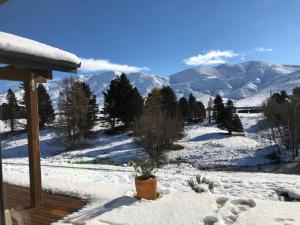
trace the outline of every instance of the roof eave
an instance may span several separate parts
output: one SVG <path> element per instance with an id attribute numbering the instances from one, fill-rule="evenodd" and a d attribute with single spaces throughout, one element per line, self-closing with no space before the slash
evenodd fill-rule
<path id="1" fill-rule="evenodd" d="M 18 66 L 26 68 L 34 69 L 51 70 L 66 72 L 76 73 L 78 68 L 81 66 L 81 63 L 77 64 L 71 62 L 59 60 L 55 60 L 51 59 L 22 53 L 5 51 L 0 49 L 0 63 L 2 64 L 6 64 Z"/>

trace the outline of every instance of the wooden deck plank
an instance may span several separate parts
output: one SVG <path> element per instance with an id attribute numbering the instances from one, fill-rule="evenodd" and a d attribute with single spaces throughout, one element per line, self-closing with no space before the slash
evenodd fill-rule
<path id="1" fill-rule="evenodd" d="M 54 194 L 47 192 L 43 192 L 43 205 L 37 208 L 32 208 L 30 205 L 30 192 L 29 188 L 21 187 L 5 183 L 4 186 L 6 200 L 5 203 L 5 208 L 11 209 L 13 208 L 19 210 L 23 216 L 24 225 L 48 225 L 62 219 L 68 215 L 79 210 L 84 206 L 85 206 L 86 202 L 81 199 L 72 197 L 65 196 Z"/>

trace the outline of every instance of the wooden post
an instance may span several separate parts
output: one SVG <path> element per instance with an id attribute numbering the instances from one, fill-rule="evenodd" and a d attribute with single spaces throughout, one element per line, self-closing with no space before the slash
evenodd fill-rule
<path id="1" fill-rule="evenodd" d="M 39 121 L 38 106 L 38 102 L 36 88 L 36 83 L 34 75 L 34 72 L 31 73 L 31 80 L 24 82 L 25 89 L 26 95 L 26 105 L 27 121 L 28 143 L 29 163 L 30 183 L 31 207 L 37 207 L 41 205 L 43 200 L 42 193 L 41 175 L 40 154 L 39 130 Z"/>
<path id="2" fill-rule="evenodd" d="M 3 184 L 2 167 L 2 156 L 1 139 L 1 132 L 0 135 L 0 225 L 5 225 L 5 221 L 4 204 L 4 193 L 3 188 L 4 188 Z"/>

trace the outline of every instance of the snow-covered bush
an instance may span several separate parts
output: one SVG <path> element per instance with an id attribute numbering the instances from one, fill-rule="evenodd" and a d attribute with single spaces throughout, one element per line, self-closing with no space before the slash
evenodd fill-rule
<path id="1" fill-rule="evenodd" d="M 188 180 L 188 184 L 191 188 L 193 190 L 197 193 L 208 192 L 212 192 L 214 188 L 214 186 L 213 182 L 209 181 L 206 177 L 202 177 L 201 175 L 196 175 L 196 181 L 192 178 Z"/>
<path id="2" fill-rule="evenodd" d="M 284 201 L 300 201 L 300 189 L 296 189 L 280 187 L 280 188 L 277 189 L 276 192 L 280 199 L 282 199 L 282 197 Z"/>

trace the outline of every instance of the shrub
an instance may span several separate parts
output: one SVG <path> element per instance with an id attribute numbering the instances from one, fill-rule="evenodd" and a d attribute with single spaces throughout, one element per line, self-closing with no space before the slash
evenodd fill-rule
<path id="1" fill-rule="evenodd" d="M 143 180 L 147 180 L 154 176 L 154 172 L 153 172 L 156 167 L 155 162 L 151 160 L 145 160 L 143 159 L 138 161 L 133 165 L 134 171 L 135 169 L 137 179 Z"/>
<path id="2" fill-rule="evenodd" d="M 159 111 L 155 113 L 145 113 L 141 118 L 136 121 L 133 127 L 133 131 L 134 133 L 135 139 L 140 146 L 147 152 L 151 160 L 153 160 L 158 167 L 164 159 L 164 150 L 171 146 L 174 141 L 178 138 L 182 130 L 182 123 L 175 117 L 171 117 L 164 113 Z"/>

